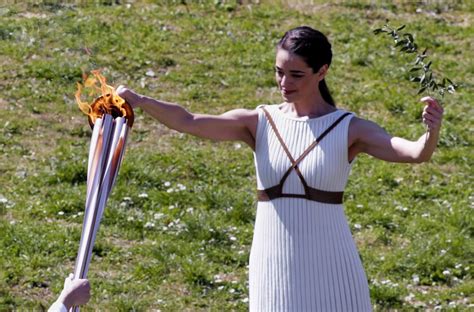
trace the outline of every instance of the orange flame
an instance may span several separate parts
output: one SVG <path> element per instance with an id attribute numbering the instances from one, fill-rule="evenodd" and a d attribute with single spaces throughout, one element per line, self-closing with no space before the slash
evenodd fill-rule
<path id="1" fill-rule="evenodd" d="M 129 126 L 133 126 L 134 116 L 133 111 L 130 105 L 122 98 L 117 94 L 114 88 L 106 83 L 106 78 L 100 74 L 100 70 L 94 70 L 90 72 L 95 76 L 84 76 L 84 86 L 77 82 L 77 90 L 75 94 L 76 101 L 81 111 L 89 116 L 89 122 L 92 127 L 97 118 L 101 118 L 105 114 L 110 114 L 114 118 L 121 117 L 125 117 Z M 100 94 L 91 104 L 81 101 L 81 96 L 83 88 L 91 89 L 90 90 L 89 96 Z M 97 83 L 97 82 L 100 82 L 100 88 Z"/>

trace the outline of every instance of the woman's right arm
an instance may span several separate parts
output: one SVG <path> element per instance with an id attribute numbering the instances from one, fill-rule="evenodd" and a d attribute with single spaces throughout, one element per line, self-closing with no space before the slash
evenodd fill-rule
<path id="1" fill-rule="evenodd" d="M 257 110 L 238 109 L 232 110 L 219 115 L 195 114 L 189 112 L 180 105 L 157 100 L 137 93 L 120 85 L 117 89 L 117 94 L 120 96 L 134 108 L 139 107 L 166 126 L 177 131 L 217 141 L 236 140 L 246 142 L 253 150 L 255 145 L 255 136 L 258 118 Z"/>

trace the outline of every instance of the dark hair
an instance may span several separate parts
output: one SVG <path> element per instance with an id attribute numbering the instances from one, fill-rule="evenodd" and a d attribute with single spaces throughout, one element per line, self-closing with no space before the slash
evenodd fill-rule
<path id="1" fill-rule="evenodd" d="M 332 59 L 331 45 L 326 36 L 319 31 L 307 26 L 301 26 L 287 31 L 283 37 L 280 40 L 277 47 L 288 51 L 302 57 L 309 67 L 313 68 L 313 72 L 317 72 L 322 66 L 326 64 L 330 66 Z M 336 106 L 324 79 L 319 82 L 319 89 L 323 99 L 331 105 Z"/>

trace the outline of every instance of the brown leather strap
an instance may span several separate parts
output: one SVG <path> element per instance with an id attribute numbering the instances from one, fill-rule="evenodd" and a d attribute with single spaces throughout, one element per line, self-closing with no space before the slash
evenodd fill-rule
<path id="1" fill-rule="evenodd" d="M 287 155 L 292 165 L 284 174 L 278 185 L 264 190 L 257 190 L 257 196 L 259 201 L 267 201 L 272 199 L 281 197 L 304 198 L 325 203 L 331 203 L 338 204 L 342 203 L 343 192 L 332 192 L 324 191 L 309 187 L 297 165 L 319 144 L 322 139 L 342 121 L 346 117 L 351 114 L 348 112 L 342 115 L 325 130 L 316 139 L 300 156 L 297 160 L 294 159 L 289 151 L 270 114 L 264 107 L 262 107 L 263 111 L 283 149 Z M 283 194 L 283 185 L 289 175 L 294 168 L 303 185 L 306 194 Z"/>

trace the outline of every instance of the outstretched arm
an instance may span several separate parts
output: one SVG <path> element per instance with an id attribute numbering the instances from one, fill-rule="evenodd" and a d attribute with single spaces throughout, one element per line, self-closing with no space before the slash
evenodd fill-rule
<path id="1" fill-rule="evenodd" d="M 443 109 L 436 100 L 430 97 L 425 97 L 420 100 L 427 103 L 422 114 L 423 120 L 429 130 L 416 141 L 411 141 L 398 137 L 394 137 L 390 135 L 383 129 L 375 123 L 357 118 L 353 118 L 351 122 L 349 136 L 349 159 L 351 160 L 359 153 L 366 153 L 380 159 L 392 162 L 417 163 L 428 161 L 431 157 L 437 145 L 443 113 Z"/>
<path id="2" fill-rule="evenodd" d="M 117 89 L 117 94 L 123 98 L 134 108 L 139 107 L 166 126 L 172 129 L 200 137 L 218 141 L 231 140 L 238 140 L 247 143 L 250 147 L 254 148 L 255 144 L 255 135 L 258 118 L 257 112 L 254 110 L 238 109 L 232 110 L 220 115 L 196 114 L 189 112 L 180 105 L 157 100 L 143 95 L 138 94 L 120 85 Z"/>

